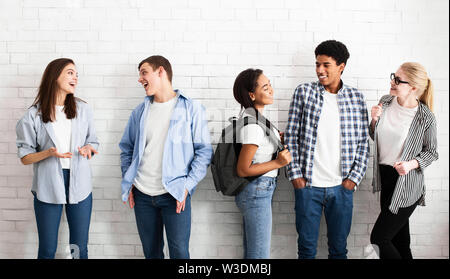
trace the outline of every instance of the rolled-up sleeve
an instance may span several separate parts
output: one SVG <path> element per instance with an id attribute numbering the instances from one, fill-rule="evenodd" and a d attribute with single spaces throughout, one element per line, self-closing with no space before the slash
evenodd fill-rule
<path id="1" fill-rule="evenodd" d="M 18 149 L 18 157 L 21 158 L 29 154 L 37 152 L 37 134 L 35 129 L 34 122 L 32 117 L 32 113 L 27 112 L 24 117 L 17 122 L 16 129 L 16 145 Z"/>

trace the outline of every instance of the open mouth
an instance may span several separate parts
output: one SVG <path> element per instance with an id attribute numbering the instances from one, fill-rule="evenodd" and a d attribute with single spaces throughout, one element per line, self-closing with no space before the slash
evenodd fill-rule
<path id="1" fill-rule="evenodd" d="M 317 77 L 321 80 L 323 80 L 327 78 L 329 76 L 325 75 L 320 75 Z"/>
<path id="2" fill-rule="evenodd" d="M 72 82 L 68 84 L 73 88 L 75 88 L 76 84 L 75 82 Z"/>
<path id="3" fill-rule="evenodd" d="M 148 85 L 150 84 L 147 83 L 143 83 L 144 88 L 147 89 L 148 89 Z"/>

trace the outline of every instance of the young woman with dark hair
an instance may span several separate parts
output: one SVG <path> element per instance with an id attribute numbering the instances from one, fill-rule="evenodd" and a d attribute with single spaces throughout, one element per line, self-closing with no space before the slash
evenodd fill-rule
<path id="1" fill-rule="evenodd" d="M 282 150 L 276 155 L 277 145 L 271 140 L 262 127 L 257 124 L 249 124 L 240 128 L 239 139 L 242 145 L 237 164 L 237 174 L 242 177 L 254 177 L 236 197 L 235 202 L 243 215 L 244 239 L 244 258 L 270 258 L 271 231 L 272 227 L 272 212 L 271 203 L 277 180 L 278 170 L 291 162 L 291 155 L 287 149 Z M 254 116 L 258 113 L 263 115 L 265 106 L 273 103 L 273 90 L 269 80 L 260 69 L 247 69 L 239 74 L 235 81 L 233 89 L 234 97 L 244 110 L 242 116 Z M 271 127 L 274 131 L 275 135 L 280 136 L 277 130 Z"/>
<path id="2" fill-rule="evenodd" d="M 24 165 L 33 164 L 34 176 L 31 190 L 34 196 L 34 206 L 39 239 L 38 258 L 54 258 L 57 248 L 59 226 L 64 203 L 70 232 L 70 241 L 73 258 L 88 258 L 87 246 L 92 205 L 91 171 L 87 160 L 97 153 L 98 143 L 94 128 L 92 111 L 86 103 L 73 95 L 78 82 L 78 74 L 74 63 L 71 59 L 61 58 L 49 63 L 44 72 L 35 101 L 22 118 L 18 122 L 16 127 L 18 155 Z"/>

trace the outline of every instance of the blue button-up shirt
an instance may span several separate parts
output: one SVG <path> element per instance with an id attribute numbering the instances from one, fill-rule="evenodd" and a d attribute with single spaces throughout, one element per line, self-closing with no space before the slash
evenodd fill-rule
<path id="1" fill-rule="evenodd" d="M 312 82 L 299 85 L 296 89 L 292 98 L 289 111 L 289 118 L 285 133 L 285 141 L 291 153 L 293 160 L 288 166 L 288 173 L 290 181 L 302 177 L 306 179 L 307 186 L 311 186 L 311 181 L 313 166 L 318 124 L 323 104 L 323 95 L 326 89 L 318 82 Z M 363 95 L 356 89 L 343 84 L 342 88 L 338 91 L 337 95 L 340 118 L 341 148 L 341 175 L 343 179 L 347 178 L 359 185 L 366 171 L 369 157 L 369 144 L 368 115 L 365 101 Z"/>
<path id="2" fill-rule="evenodd" d="M 73 154 L 71 159 L 69 195 L 68 200 L 70 204 L 76 204 L 88 197 L 92 191 L 91 176 L 91 171 L 87 158 L 80 155 L 77 148 L 89 144 L 97 151 L 99 144 L 95 132 L 93 121 L 93 113 L 89 106 L 83 101 L 77 100 L 77 114 L 76 118 L 72 119 L 71 138 L 71 147 L 70 151 Z M 56 147 L 56 136 L 51 122 L 44 123 L 42 120 L 42 115 L 38 110 L 38 106 L 32 106 L 18 122 L 16 126 L 16 143 L 18 150 L 18 157 L 21 158 L 29 154 L 46 150 L 52 147 Z M 66 197 L 62 167 L 59 158 L 55 157 L 49 157 L 33 164 L 34 176 L 33 174 L 32 191 L 38 200 L 43 202 L 55 204 L 66 204 Z"/>
<path id="3" fill-rule="evenodd" d="M 201 104 L 183 95 L 181 91 L 175 90 L 178 99 L 172 114 L 164 147 L 162 167 L 162 183 L 165 189 L 176 199 L 181 202 L 183 202 L 186 188 L 191 196 L 196 186 L 205 176 L 213 155 L 213 150 L 211 145 L 205 110 Z M 122 188 L 122 200 L 127 202 L 130 191 L 138 170 L 142 158 L 144 154 L 146 139 L 146 134 L 145 130 L 148 112 L 151 108 L 153 97 L 146 96 L 145 101 L 136 107 L 132 112 L 122 138 L 119 144 L 121 150 Z"/>

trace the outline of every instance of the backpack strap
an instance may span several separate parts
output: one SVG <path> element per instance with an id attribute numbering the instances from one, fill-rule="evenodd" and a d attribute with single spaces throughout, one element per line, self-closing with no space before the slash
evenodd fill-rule
<path id="1" fill-rule="evenodd" d="M 278 138 L 273 130 L 273 127 L 276 131 L 280 131 L 267 119 L 260 113 L 255 109 L 250 109 L 246 112 L 252 116 L 248 117 L 250 116 L 243 117 L 244 121 L 244 126 L 250 124 L 258 124 L 264 130 L 266 134 L 276 145 L 279 151 L 283 150 L 284 148 L 283 144 L 281 142 Z"/>
<path id="2" fill-rule="evenodd" d="M 222 130 L 221 138 L 222 142 L 230 142 L 231 139 L 233 143 L 237 143 L 237 133 L 241 128 L 250 124 L 256 124 L 260 126 L 264 130 L 266 135 L 268 136 L 270 140 L 274 142 L 277 147 L 277 151 L 280 151 L 284 149 L 284 147 L 281 142 L 278 138 L 273 130 L 274 129 L 279 132 L 279 131 L 272 123 L 259 113 L 253 113 L 253 115 L 239 118 L 233 117 L 228 118 L 230 123 L 231 121 L 231 125 Z"/>
<path id="3" fill-rule="evenodd" d="M 275 133 L 271 127 L 275 128 L 279 133 L 279 131 L 276 127 L 272 125 L 270 121 L 260 114 L 257 120 L 255 117 L 249 116 L 242 118 L 244 122 L 244 126 L 248 125 L 249 124 L 258 124 L 264 130 L 266 135 L 268 136 L 270 140 L 276 144 L 277 148 L 277 149 L 272 155 L 272 156 L 271 160 L 275 160 L 277 158 L 278 152 L 283 150 L 285 148 L 284 147 L 281 142 L 275 134 Z M 279 168 L 277 171 L 277 177 L 280 173 L 280 169 Z M 286 174 L 286 169 L 285 171 L 285 176 Z"/>

